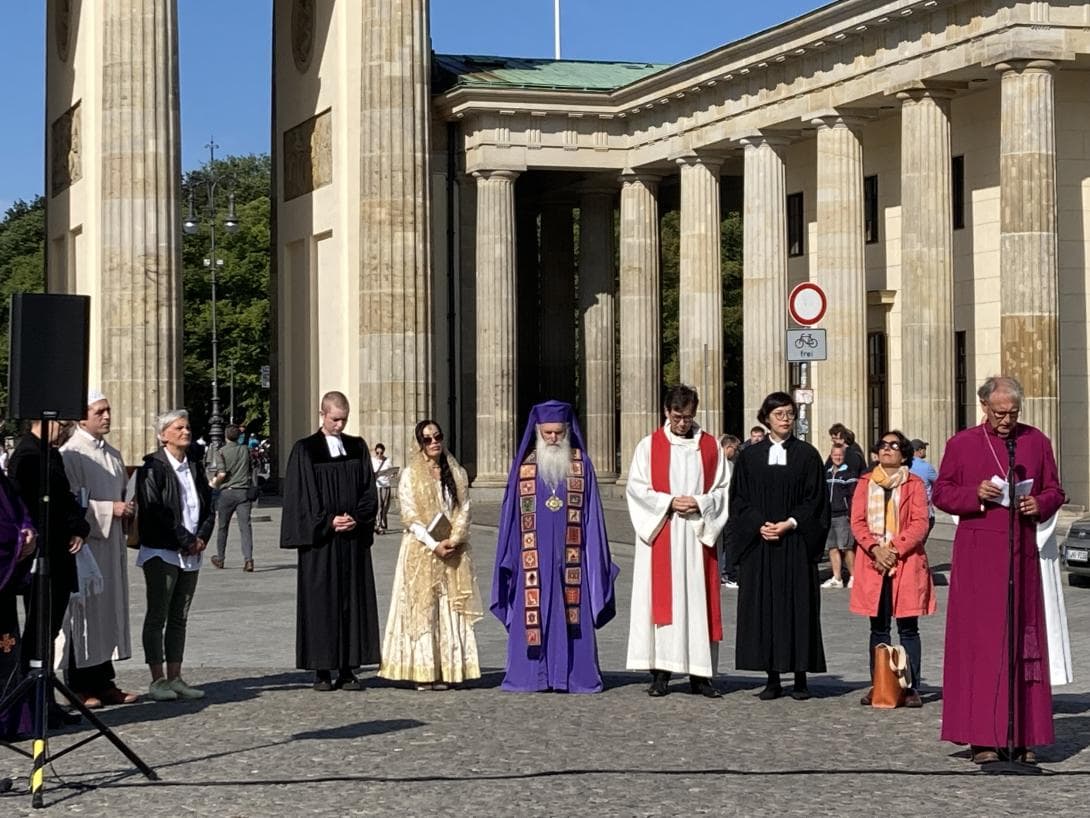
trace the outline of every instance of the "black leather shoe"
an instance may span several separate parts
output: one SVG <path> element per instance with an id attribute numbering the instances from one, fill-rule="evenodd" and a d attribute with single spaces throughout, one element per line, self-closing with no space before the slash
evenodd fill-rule
<path id="1" fill-rule="evenodd" d="M 793 689 L 790 695 L 794 699 L 798 701 L 805 701 L 813 697 L 808 688 L 804 687 L 801 688 L 797 686 L 793 688 Z"/>
<path id="2" fill-rule="evenodd" d="M 690 693 L 697 695 L 701 695 L 708 698 L 721 698 L 723 694 L 713 685 L 709 679 L 702 677 L 690 677 Z"/>
<path id="3" fill-rule="evenodd" d="M 336 686 L 342 690 L 357 691 L 364 689 L 359 679 L 354 676 L 340 677 L 338 678 Z"/>
<path id="4" fill-rule="evenodd" d="M 668 684 L 672 675 L 667 671 L 652 671 L 652 681 L 647 690 L 648 694 L 653 697 L 661 697 L 666 696 L 669 692 Z"/>
<path id="5" fill-rule="evenodd" d="M 872 698 L 873 688 L 871 688 L 861 697 L 860 701 L 860 705 L 865 706 L 871 706 L 872 702 Z"/>
<path id="6" fill-rule="evenodd" d="M 316 679 L 313 685 L 313 690 L 321 692 L 329 692 L 333 690 L 333 685 L 331 680 L 331 676 L 329 672 L 318 672 L 316 675 Z"/>
<path id="7" fill-rule="evenodd" d="M 783 696 L 783 688 L 779 685 L 766 685 L 758 695 L 758 698 L 763 701 L 775 700 Z"/>

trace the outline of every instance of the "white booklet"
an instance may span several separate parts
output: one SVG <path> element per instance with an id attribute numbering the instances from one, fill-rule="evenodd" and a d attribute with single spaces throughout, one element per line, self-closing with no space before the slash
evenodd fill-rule
<path id="1" fill-rule="evenodd" d="M 991 483 L 1003 492 L 1001 497 L 993 501 L 1003 507 L 1009 507 L 1010 503 L 1009 490 L 1009 484 L 1005 478 L 996 475 L 991 478 Z M 1015 484 L 1015 491 L 1016 497 L 1024 497 L 1030 495 L 1034 481 L 1032 478 L 1020 481 Z"/>

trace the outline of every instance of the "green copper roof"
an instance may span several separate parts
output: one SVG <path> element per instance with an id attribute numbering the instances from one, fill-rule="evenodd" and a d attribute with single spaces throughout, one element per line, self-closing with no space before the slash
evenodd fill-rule
<path id="1" fill-rule="evenodd" d="M 668 65 L 645 63 L 577 61 L 462 55 L 437 55 L 433 59 L 437 74 L 434 91 L 442 92 L 455 87 L 466 88 L 513 88 L 592 91 L 608 91 L 627 85 L 664 69 Z"/>

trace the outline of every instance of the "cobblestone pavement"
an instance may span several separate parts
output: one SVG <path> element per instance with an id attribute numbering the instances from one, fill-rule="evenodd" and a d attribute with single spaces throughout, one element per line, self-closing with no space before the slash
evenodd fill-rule
<path id="1" fill-rule="evenodd" d="M 190 619 L 186 677 L 209 694 L 201 702 L 138 704 L 101 711 L 104 719 L 163 779 L 148 783 L 101 738 L 56 761 L 46 778 L 46 802 L 52 814 L 100 816 L 432 815 L 871 815 L 888 811 L 918 814 L 1010 815 L 1081 812 L 1090 794 L 1090 589 L 1066 589 L 1078 680 L 1056 692 L 1057 743 L 1040 754 L 1051 778 L 983 777 L 958 748 L 939 741 L 941 655 L 949 545 L 937 540 L 928 548 L 939 579 L 940 615 L 923 619 L 925 707 L 921 710 L 875 711 L 857 704 L 867 678 L 866 621 L 847 612 L 847 591 L 823 591 L 823 629 L 831 673 L 812 679 L 815 700 L 758 702 L 759 678 L 733 672 L 734 595 L 723 592 L 728 639 L 722 647 L 719 683 L 727 694 L 717 702 L 688 695 L 685 680 L 675 680 L 672 695 L 654 701 L 644 694 L 645 676 L 623 672 L 633 546 L 619 541 L 613 548 L 622 572 L 618 587 L 619 615 L 600 634 L 600 655 L 609 688 L 599 696 L 504 694 L 500 690 L 505 634 L 492 616 L 477 628 L 485 677 L 466 691 L 420 693 L 369 677 L 366 691 L 318 694 L 293 664 L 295 573 L 293 554 L 275 548 L 280 510 L 273 508 L 255 525 L 257 572 L 245 575 L 233 530 L 225 570 L 204 567 Z M 146 691 L 146 672 L 140 663 L 139 630 L 143 614 L 143 577 L 132 570 L 132 619 L 138 658 L 119 664 L 122 686 Z M 25 790 L 29 761 L 0 751 L 0 774 L 15 777 L 17 794 L 0 796 L 0 816 L 32 814 Z M 380 536 L 374 551 L 384 625 L 399 536 Z M 495 530 L 477 525 L 473 540 L 481 585 L 487 595 Z M 51 738 L 53 752 L 88 734 L 76 730 Z"/>

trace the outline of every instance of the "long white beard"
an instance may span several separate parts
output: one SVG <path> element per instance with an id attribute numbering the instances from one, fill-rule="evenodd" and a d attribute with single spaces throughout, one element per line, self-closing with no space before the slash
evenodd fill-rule
<path id="1" fill-rule="evenodd" d="M 555 489 L 562 479 L 566 478 L 570 469 L 571 451 L 570 440 L 566 437 L 555 446 L 548 445 L 539 434 L 537 439 L 535 452 L 538 469 L 538 475 L 550 489 Z"/>

